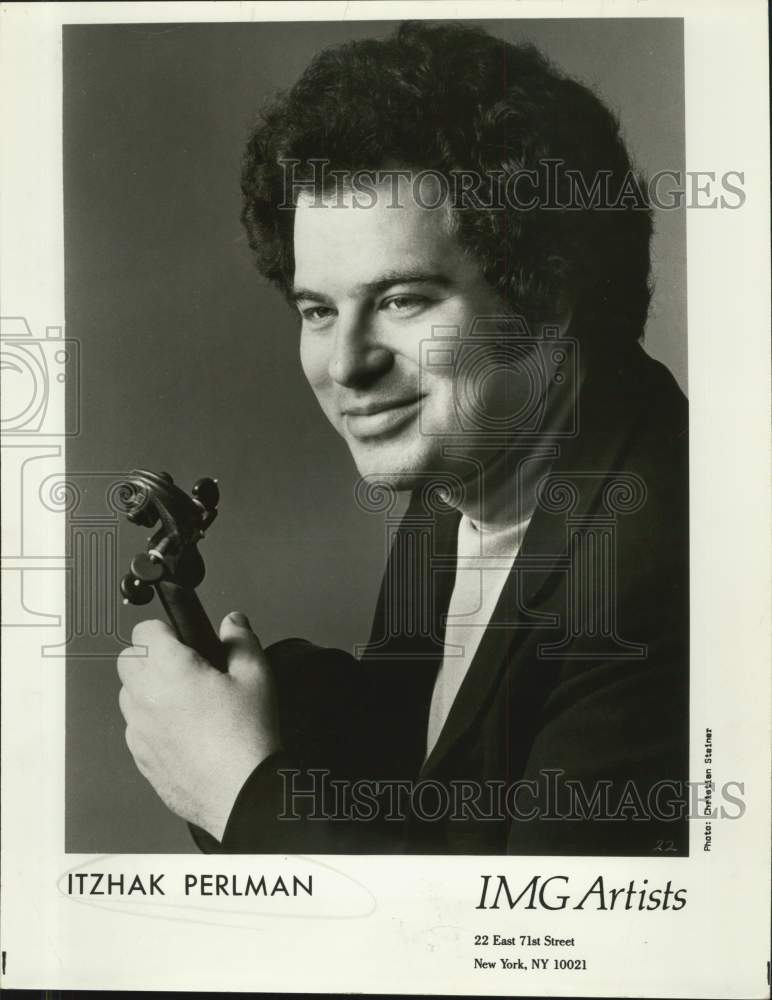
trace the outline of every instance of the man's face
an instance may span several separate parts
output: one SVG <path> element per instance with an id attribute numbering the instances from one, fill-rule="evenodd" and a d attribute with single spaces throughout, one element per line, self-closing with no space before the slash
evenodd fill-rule
<path id="1" fill-rule="evenodd" d="M 421 371 L 421 343 L 432 337 L 432 327 L 456 328 L 464 338 L 476 317 L 502 316 L 508 312 L 504 303 L 485 281 L 478 264 L 464 252 L 452 232 L 446 208 L 424 209 L 412 199 L 409 185 L 400 190 L 399 207 L 390 207 L 392 197 L 384 187 L 374 207 L 355 206 L 350 195 L 323 205 L 301 199 L 295 214 L 294 248 L 295 254 L 294 298 L 302 318 L 301 361 L 306 376 L 326 416 L 348 444 L 360 474 L 370 479 L 386 479 L 397 489 L 413 489 L 425 473 L 440 473 L 449 466 L 441 446 L 452 438 L 455 448 L 475 453 L 472 442 L 465 447 L 456 413 L 457 376 L 453 364 Z M 492 413 L 512 411 L 512 392 L 522 392 L 509 378 L 493 376 L 481 388 L 482 405 Z"/>

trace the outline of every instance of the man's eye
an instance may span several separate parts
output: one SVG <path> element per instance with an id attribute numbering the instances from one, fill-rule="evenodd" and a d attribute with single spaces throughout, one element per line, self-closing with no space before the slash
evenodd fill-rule
<path id="1" fill-rule="evenodd" d="M 398 295 L 384 301 L 381 308 L 391 312 L 399 314 L 416 312 L 430 302 L 426 297 L 414 295 Z"/>
<path id="2" fill-rule="evenodd" d="M 300 309 L 302 318 L 306 321 L 312 324 L 317 324 L 324 323 L 334 314 L 335 310 L 330 307 L 318 305 Z"/>

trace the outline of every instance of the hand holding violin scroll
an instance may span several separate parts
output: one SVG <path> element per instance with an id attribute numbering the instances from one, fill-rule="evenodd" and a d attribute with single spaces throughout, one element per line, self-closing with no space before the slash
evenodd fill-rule
<path id="1" fill-rule="evenodd" d="M 235 797 L 255 766 L 280 748 L 273 678 L 267 657 L 244 615 L 235 612 L 225 618 L 217 636 L 194 590 L 205 574 L 197 544 L 216 515 L 218 492 L 215 480 L 199 480 L 190 498 L 175 486 L 169 475 L 136 470 L 127 479 L 126 509 L 130 520 L 146 527 L 160 526 L 148 540 L 148 551 L 133 558 L 130 571 L 120 585 L 127 602 L 147 604 L 157 592 L 171 622 L 145 621 L 134 627 L 132 644 L 119 655 L 118 670 L 122 685 L 119 702 L 126 724 L 126 742 L 139 769 L 171 811 L 221 840 Z"/>

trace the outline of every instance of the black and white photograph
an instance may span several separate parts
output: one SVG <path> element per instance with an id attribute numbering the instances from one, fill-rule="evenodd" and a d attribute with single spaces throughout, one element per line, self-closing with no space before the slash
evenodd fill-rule
<path id="1" fill-rule="evenodd" d="M 26 946 L 3 944 L 3 974 L 11 985 L 432 993 L 709 996 L 708 971 L 675 970 L 677 948 L 720 948 L 718 996 L 768 995 L 763 958 L 769 831 L 769 578 L 768 467 L 769 211 L 766 94 L 738 95 L 740 75 L 762 80 L 761 47 L 739 48 L 767 15 L 752 1 L 709 17 L 690 4 L 553 11 L 551 4 L 255 4 L 121 4 L 69 5 L 34 22 L 3 14 L 24 65 L 46 26 L 51 97 L 3 102 L 9 128 L 47 135 L 55 172 L 47 186 L 39 155 L 8 157 L 3 243 L 25 233 L 3 270 L 4 648 L 4 799 L 32 802 L 25 835 L 19 806 L 4 810 L 4 875 L 26 927 L 40 892 L 52 894 L 45 934 L 67 955 L 47 982 L 10 964 Z M 143 941 L 136 964 L 107 943 L 86 962 L 80 941 L 93 922 Z M 706 937 L 717 906 L 726 925 L 720 945 Z M 754 952 L 755 969 L 732 975 L 735 956 Z M 242 946 L 257 931 L 258 966 L 247 961 Z M 725 46 L 721 83 L 706 53 Z M 285 971 L 292 940 L 309 961 Z"/>
<path id="2" fill-rule="evenodd" d="M 68 454 L 71 480 L 86 494 L 71 516 L 74 527 L 98 486 L 87 473 L 107 460 L 139 473 L 113 495 L 113 508 L 162 535 L 119 528 L 124 597 L 141 612 L 110 616 L 126 640 L 115 678 L 100 658 L 72 658 L 68 680 L 68 850 L 148 850 L 167 829 L 146 784 L 172 813 L 196 827 L 201 850 L 242 853 L 688 854 L 688 413 L 686 397 L 683 21 L 666 19 L 638 23 L 605 21 L 344 24 L 294 25 L 67 26 L 64 30 L 64 153 L 67 331 L 83 343 L 82 432 Z M 218 480 L 200 500 L 218 513 L 212 529 L 188 491 L 202 476 Z M 208 563 L 200 597 L 213 622 L 185 600 L 201 574 L 199 553 Z M 641 87 L 652 48 L 660 70 L 656 88 Z M 95 801 L 112 805 L 95 821 Z"/>

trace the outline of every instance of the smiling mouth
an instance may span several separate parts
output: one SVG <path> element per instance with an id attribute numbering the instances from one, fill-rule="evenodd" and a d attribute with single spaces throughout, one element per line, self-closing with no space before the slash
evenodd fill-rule
<path id="1" fill-rule="evenodd" d="M 361 439 L 384 436 L 396 432 L 416 416 L 423 396 L 420 395 L 406 399 L 385 403 L 377 403 L 349 408 L 343 411 L 343 415 L 346 428 L 355 437 Z"/>

